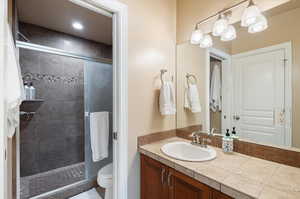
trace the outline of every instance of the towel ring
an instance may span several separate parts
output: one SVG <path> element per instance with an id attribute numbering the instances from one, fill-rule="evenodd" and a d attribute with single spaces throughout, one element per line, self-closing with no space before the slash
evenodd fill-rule
<path id="1" fill-rule="evenodd" d="M 197 79 L 195 75 L 187 73 L 186 76 L 187 85 L 189 86 L 189 84 L 196 84 L 197 83 Z"/>
<path id="2" fill-rule="evenodd" d="M 164 78 L 163 78 L 165 73 L 168 71 L 165 69 L 161 69 L 160 72 L 160 77 L 162 85 L 164 82 Z"/>

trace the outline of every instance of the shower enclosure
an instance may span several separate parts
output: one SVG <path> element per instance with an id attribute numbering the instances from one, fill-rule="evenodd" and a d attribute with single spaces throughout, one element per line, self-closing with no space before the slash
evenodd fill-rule
<path id="1" fill-rule="evenodd" d="M 28 198 L 59 189 L 71 184 L 85 180 L 91 180 L 95 179 L 100 168 L 107 164 L 112 162 L 112 130 L 113 118 L 112 114 L 113 110 L 113 74 L 111 60 L 107 59 L 86 57 L 74 54 L 61 50 L 24 42 L 17 41 L 17 46 L 19 47 L 21 71 L 24 81 L 33 83 L 36 90 L 36 99 L 24 101 L 21 107 L 20 154 L 20 182 L 21 198 Z M 109 112 L 110 132 L 109 157 L 101 161 L 94 163 L 92 160 L 92 155 L 90 141 L 90 135 L 89 116 L 91 112 L 101 112 L 104 111 Z"/>

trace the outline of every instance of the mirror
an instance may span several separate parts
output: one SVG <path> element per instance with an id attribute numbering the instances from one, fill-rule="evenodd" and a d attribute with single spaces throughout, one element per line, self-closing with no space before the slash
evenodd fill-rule
<path id="1" fill-rule="evenodd" d="M 236 29 L 237 39 L 223 43 L 219 37 L 213 37 L 213 47 L 206 49 L 201 48 L 197 45 L 192 45 L 189 41 L 177 45 L 177 128 L 183 128 L 201 125 L 203 130 L 207 132 L 212 130 L 216 133 L 222 134 L 226 133 L 226 129 L 236 128 L 237 135 L 240 139 L 258 143 L 283 147 L 291 147 L 300 148 L 300 30 L 299 21 L 300 15 L 300 1 L 291 1 L 264 12 L 268 22 L 268 28 L 262 32 L 249 34 L 247 28 L 241 27 L 240 22 L 233 24 Z M 199 100 L 200 107 L 196 108 Z"/>

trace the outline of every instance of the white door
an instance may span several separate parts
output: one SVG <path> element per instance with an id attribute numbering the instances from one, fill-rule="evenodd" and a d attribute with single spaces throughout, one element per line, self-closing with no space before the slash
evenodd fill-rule
<path id="1" fill-rule="evenodd" d="M 280 145 L 284 145 L 285 138 L 284 125 L 284 64 L 285 54 L 283 49 L 266 52 L 256 54 L 247 54 L 244 56 L 233 56 L 233 81 L 234 85 L 233 106 L 233 125 L 237 127 L 238 134 L 242 138 L 251 140 L 256 142 Z"/>

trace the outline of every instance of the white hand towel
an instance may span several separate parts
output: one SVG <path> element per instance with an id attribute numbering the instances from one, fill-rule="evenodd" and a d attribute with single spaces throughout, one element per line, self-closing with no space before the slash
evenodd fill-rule
<path id="1" fill-rule="evenodd" d="M 7 135 L 10 139 L 14 136 L 16 129 L 19 125 L 19 107 L 24 99 L 24 91 L 23 82 L 20 69 L 19 62 L 15 53 L 15 49 L 13 40 L 11 32 L 9 27 L 7 23 L 7 30 L 6 57 L 7 57 L 5 65 L 5 100 L 6 104 L 7 122 Z"/>
<path id="2" fill-rule="evenodd" d="M 176 111 L 175 98 L 174 87 L 172 82 L 170 81 L 165 81 L 162 85 L 160 91 L 159 103 L 160 111 L 162 115 L 175 115 Z"/>
<path id="3" fill-rule="evenodd" d="M 186 89 L 185 94 L 184 107 L 188 109 L 193 113 L 197 113 L 201 112 L 202 108 L 201 107 L 197 85 L 195 84 L 189 84 L 189 85 Z"/>
<path id="4" fill-rule="evenodd" d="M 90 132 L 91 144 L 93 161 L 96 162 L 104 159 L 108 157 L 109 137 L 109 112 L 92 112 L 94 113 L 90 113 Z"/>
<path id="5" fill-rule="evenodd" d="M 215 63 L 213 70 L 211 78 L 210 98 L 210 106 L 211 110 L 215 112 L 219 110 L 220 112 L 222 108 L 221 95 L 222 90 L 221 81 L 221 75 L 220 66 L 216 64 Z"/>

